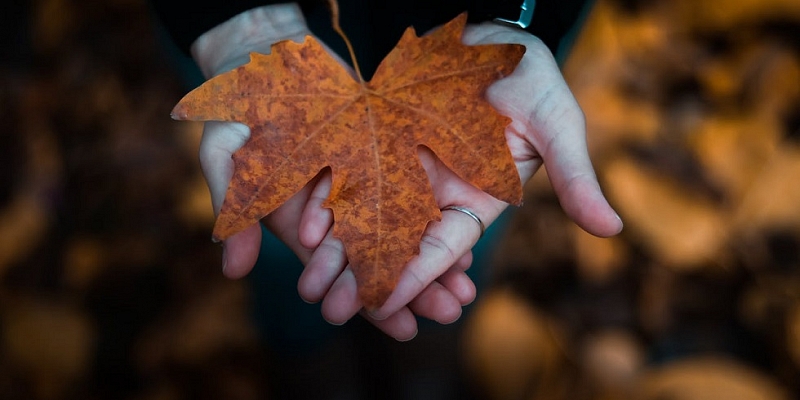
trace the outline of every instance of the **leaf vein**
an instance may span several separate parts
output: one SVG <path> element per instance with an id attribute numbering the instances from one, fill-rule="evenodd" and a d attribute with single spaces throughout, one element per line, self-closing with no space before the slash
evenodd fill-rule
<path id="1" fill-rule="evenodd" d="M 273 171 L 279 171 L 286 167 L 286 165 L 292 162 L 293 156 L 321 132 L 329 123 L 335 119 L 351 106 L 359 99 L 360 95 L 358 96 L 352 96 L 351 101 L 345 104 L 339 109 L 329 115 L 328 118 L 320 122 L 317 128 L 303 139 L 284 159 Z M 250 209 L 253 204 L 258 201 L 260 195 L 264 189 L 272 181 L 268 180 L 264 180 L 264 183 L 257 188 L 257 195 L 251 196 L 249 200 L 235 215 L 235 219 L 241 218 L 245 211 Z M 308 182 L 304 182 L 301 184 L 305 185 Z"/>
<path id="2" fill-rule="evenodd" d="M 497 61 L 497 63 L 485 64 L 471 68 L 454 71 L 430 76 L 425 79 L 418 80 L 409 82 L 399 86 L 391 88 L 385 88 L 389 85 L 384 85 L 384 86 L 375 90 L 378 93 L 385 95 L 413 86 L 426 84 L 438 80 L 464 75 L 470 75 L 475 73 L 479 73 L 487 69 L 493 69 L 503 65 Z"/>
<path id="3" fill-rule="evenodd" d="M 472 146 L 471 142 L 462 137 L 457 130 L 453 129 L 452 125 L 444 118 L 437 114 L 426 109 L 412 106 L 406 103 L 395 100 L 384 96 L 380 94 L 375 94 L 384 100 L 398 106 L 409 110 L 442 126 L 466 148 L 466 152 L 471 156 L 486 160 L 486 157 L 482 156 L 481 152 Z M 430 149 L 436 153 L 436 149 Z"/>

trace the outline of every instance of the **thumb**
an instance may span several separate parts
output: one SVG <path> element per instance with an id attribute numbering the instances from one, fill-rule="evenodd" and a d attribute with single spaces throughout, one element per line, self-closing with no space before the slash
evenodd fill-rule
<path id="1" fill-rule="evenodd" d="M 566 214 L 587 232 L 603 237 L 615 235 L 622 229 L 622 222 L 602 193 L 589 156 L 586 140 L 586 128 L 585 117 L 552 56 L 543 44 L 532 36 L 526 42 L 527 52 L 515 71 L 508 77 L 497 82 L 488 89 L 487 98 L 499 110 L 512 118 L 511 130 L 518 132 L 521 140 L 510 140 L 509 145 L 517 160 L 517 165 L 524 179 L 528 179 L 538 165 L 536 155 L 541 157 L 552 185 Z"/>
<path id="2" fill-rule="evenodd" d="M 550 96 L 557 104 L 545 114 L 547 118 L 535 118 L 533 125 L 539 133 L 539 149 L 549 179 L 562 207 L 568 216 L 583 229 L 592 234 L 603 237 L 613 236 L 622 230 L 622 221 L 610 205 L 602 192 L 589 155 L 586 139 L 586 126 L 584 114 L 565 83 L 561 81 L 554 85 L 562 89 L 551 92 Z"/>
<path id="3" fill-rule="evenodd" d="M 215 215 L 218 215 L 234 170 L 234 164 L 231 157 L 234 152 L 244 145 L 250 135 L 250 130 L 246 125 L 233 122 L 209 121 L 205 123 L 199 151 L 199 157 L 201 165 L 210 193 Z"/>
<path id="4" fill-rule="evenodd" d="M 210 121 L 205 123 L 204 130 L 200 145 L 199 156 L 202 170 L 208 185 L 215 215 L 219 214 L 228 186 L 233 175 L 234 165 L 231 155 L 245 144 L 250 135 L 249 127 L 239 123 Z M 224 248 L 222 264 L 223 272 L 228 278 L 241 278 L 251 271 L 255 264 L 260 247 L 261 237 L 261 231 L 259 225 L 255 224 L 245 230 L 227 239 L 223 244 Z"/>

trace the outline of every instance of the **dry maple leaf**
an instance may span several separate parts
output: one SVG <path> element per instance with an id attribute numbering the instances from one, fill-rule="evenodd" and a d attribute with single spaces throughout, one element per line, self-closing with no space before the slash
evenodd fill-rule
<path id="1" fill-rule="evenodd" d="M 175 119 L 237 121 L 250 126 L 251 138 L 233 155 L 235 171 L 212 234 L 221 241 L 253 224 L 280 206 L 325 168 L 332 168 L 332 190 L 324 206 L 334 210 L 334 236 L 342 241 L 357 282 L 360 299 L 366 308 L 378 308 L 393 290 L 405 264 L 419 252 L 420 241 L 428 223 L 442 217 L 416 150 L 424 145 L 461 178 L 498 199 L 515 204 L 521 203 L 521 182 L 503 133 L 510 120 L 498 114 L 484 98 L 485 89 L 494 81 L 511 73 L 525 52 L 521 44 L 466 46 L 460 42 L 467 15 L 463 14 L 430 34 L 418 38 L 411 27 L 380 65 L 369 83 L 353 75 L 310 35 L 301 45 L 287 40 L 273 45 L 271 55 L 252 53 L 250 63 L 213 78 L 185 96 L 172 111 Z"/>

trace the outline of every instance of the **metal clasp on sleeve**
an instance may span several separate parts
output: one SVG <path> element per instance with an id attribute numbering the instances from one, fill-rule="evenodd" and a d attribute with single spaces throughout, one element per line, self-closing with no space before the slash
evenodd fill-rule
<path id="1" fill-rule="evenodd" d="M 494 19 L 494 22 L 513 27 L 517 28 L 524 29 L 530 26 L 533 17 L 536 0 L 524 0 L 521 6 L 521 12 L 519 17 L 517 21 L 510 20 L 501 18 Z"/>

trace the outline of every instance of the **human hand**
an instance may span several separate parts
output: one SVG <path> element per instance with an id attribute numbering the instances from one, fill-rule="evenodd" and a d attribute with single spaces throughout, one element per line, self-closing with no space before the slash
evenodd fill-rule
<path id="1" fill-rule="evenodd" d="M 526 54 L 513 74 L 493 84 L 487 91 L 487 99 L 502 114 L 513 119 L 506 131 L 506 138 L 521 178 L 524 183 L 544 164 L 548 171 L 548 176 L 564 210 L 583 229 L 598 236 L 611 236 L 622 230 L 622 222 L 603 196 L 588 156 L 584 115 L 565 82 L 551 53 L 539 39 L 523 31 L 490 23 L 467 27 L 462 40 L 467 45 L 501 43 L 518 43 L 526 46 Z M 376 325 L 391 324 L 397 332 L 416 332 L 416 320 L 406 312 L 409 308 L 418 314 L 432 313 L 457 319 L 461 306 L 474 298 L 474 287 L 453 271 L 463 270 L 471 248 L 479 238 L 480 229 L 472 218 L 460 212 L 446 211 L 441 222 L 432 222 L 424 234 L 420 248 L 420 254 L 408 263 L 393 293 L 382 307 L 364 316 Z M 420 156 L 427 172 L 438 204 L 443 208 L 452 205 L 464 207 L 478 215 L 487 227 L 508 206 L 463 181 L 447 168 L 429 150 L 421 150 Z M 311 257 L 303 276 L 320 275 L 327 270 L 326 279 L 336 279 L 324 297 L 322 311 L 329 321 L 344 322 L 361 309 L 357 298 L 355 278 L 349 270 L 338 273 L 343 265 Z M 458 303 L 437 294 L 439 285 L 445 287 L 452 293 L 458 293 Z"/>
<path id="2" fill-rule="evenodd" d="M 273 44 L 283 40 L 301 41 L 310 33 L 300 8 L 295 3 L 287 3 L 253 9 L 238 15 L 202 35 L 192 44 L 191 53 L 206 79 L 221 74 L 248 62 L 250 52 L 269 53 Z M 214 213 L 218 215 L 234 170 L 232 154 L 245 144 L 250 134 L 249 127 L 239 123 L 210 121 L 205 123 L 199 151 L 200 163 L 210 191 Z M 241 278 L 251 270 L 257 259 L 261 240 L 261 229 L 255 224 L 223 242 L 222 270 L 228 278 Z M 304 190 L 287 203 L 282 213 L 277 213 L 275 219 L 280 223 L 282 214 L 289 214 L 302 205 Z M 311 253 L 293 244 L 289 244 L 302 260 L 307 260 Z M 283 229 L 284 242 L 292 240 L 291 229 Z"/>
<path id="3" fill-rule="evenodd" d="M 261 221 L 294 252 L 307 267 L 298 285 L 301 296 L 308 301 L 318 301 L 323 298 L 334 281 L 344 269 L 346 258 L 341 242 L 329 235 L 333 214 L 320 206 L 330 190 L 330 172 L 323 172 L 282 206 Z M 258 8 L 242 14 L 204 34 L 192 45 L 192 53 L 205 76 L 209 78 L 234 68 L 248 61 L 250 51 L 269 53 L 273 43 L 286 39 L 301 41 L 309 32 L 299 8 L 292 3 Z M 449 322 L 459 317 L 461 306 L 474 299 L 474 286 L 464 272 L 471 262 L 471 255 L 467 252 L 450 272 L 443 273 L 438 282 L 429 285 L 419 293 L 419 300 L 398 308 L 389 319 L 371 321 L 388 334 L 399 339 L 409 339 L 416 331 L 415 314 L 443 322 Z M 234 170 L 231 155 L 248 141 L 250 131 L 245 125 L 227 122 L 206 122 L 200 147 L 200 162 L 210 190 L 215 214 L 219 211 Z M 230 278 L 241 278 L 251 271 L 257 259 L 261 241 L 261 229 L 255 224 L 223 242 L 223 274 Z M 417 303 L 435 305 L 418 308 Z M 458 311 L 456 315 L 447 314 L 453 310 Z M 344 321 L 328 319 L 335 323 Z"/>

